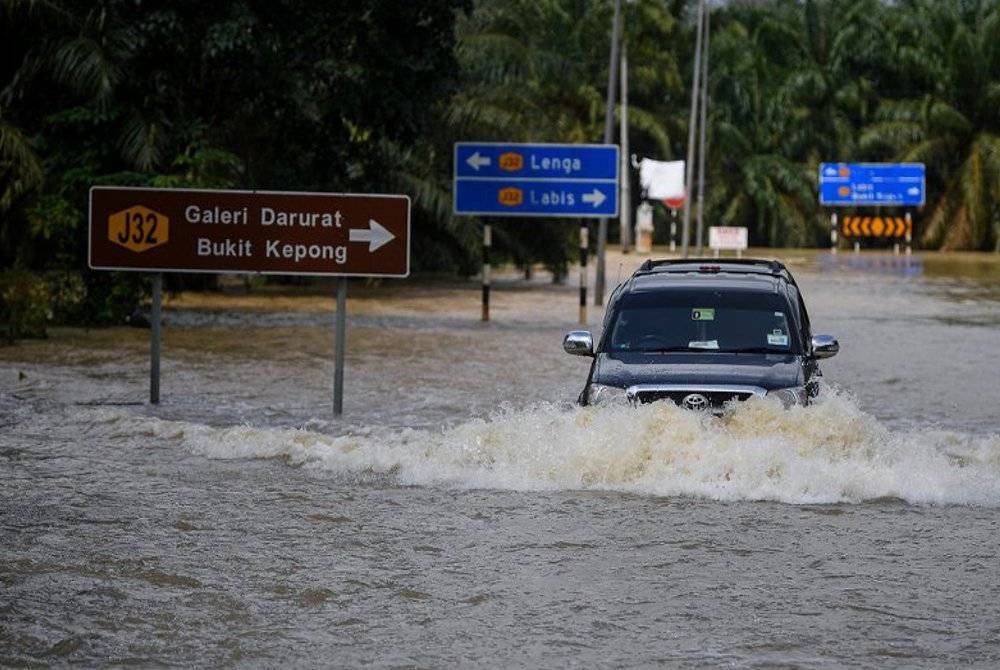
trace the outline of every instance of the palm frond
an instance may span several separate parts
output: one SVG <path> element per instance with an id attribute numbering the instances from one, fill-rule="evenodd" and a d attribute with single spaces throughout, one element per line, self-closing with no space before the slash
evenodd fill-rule
<path id="1" fill-rule="evenodd" d="M 900 120 L 884 121 L 870 125 L 862 132 L 859 142 L 859 148 L 867 154 L 894 154 L 903 151 L 908 147 L 925 139 L 926 133 L 922 124 L 916 121 Z"/>
<path id="2" fill-rule="evenodd" d="M 44 177 L 42 164 L 31 142 L 19 128 L 0 118 L 0 170 L 5 186 L 0 195 L 0 210 L 6 210 L 11 206 L 12 202 L 25 193 L 40 186 Z"/>
<path id="3" fill-rule="evenodd" d="M 972 128 L 972 122 L 955 107 L 943 101 L 935 101 L 928 110 L 928 131 L 933 134 L 946 134 L 961 135 L 969 132 Z"/>
<path id="4" fill-rule="evenodd" d="M 56 80 L 82 95 L 91 96 L 102 103 L 108 100 L 121 76 L 120 68 L 96 41 L 87 37 L 78 37 L 62 44 L 53 55 L 53 72 Z"/>
<path id="5" fill-rule="evenodd" d="M 663 123 L 660 117 L 642 108 L 630 106 L 628 112 L 629 127 L 642 133 L 654 142 L 658 149 L 660 158 L 668 159 L 673 158 L 669 132 Z"/>
<path id="6" fill-rule="evenodd" d="M 162 123 L 157 120 L 146 118 L 137 112 L 132 112 L 125 120 L 124 127 L 119 142 L 119 146 L 123 159 L 138 170 L 146 172 L 153 170 L 159 163 L 161 158 L 161 144 L 164 138 L 164 129 Z"/>
<path id="7" fill-rule="evenodd" d="M 929 165 L 936 171 L 940 173 L 947 173 L 949 164 L 954 156 L 955 144 L 949 137 L 927 139 L 911 146 L 894 157 L 903 162 L 914 162 Z"/>
<path id="8" fill-rule="evenodd" d="M 530 69 L 528 57 L 530 50 L 522 41 L 510 35 L 493 32 L 483 32 L 464 35 L 456 47 L 456 55 L 464 70 L 474 79 L 497 84 L 505 84 L 517 81 L 526 76 Z"/>

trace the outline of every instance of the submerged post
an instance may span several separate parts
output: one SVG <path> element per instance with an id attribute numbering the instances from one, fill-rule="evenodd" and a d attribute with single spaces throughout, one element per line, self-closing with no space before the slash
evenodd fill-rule
<path id="1" fill-rule="evenodd" d="M 345 356 L 346 320 L 347 278 L 342 277 L 338 281 L 335 326 L 334 380 L 333 399 L 333 412 L 335 417 L 341 416 L 343 412 L 344 362 Z"/>
<path id="2" fill-rule="evenodd" d="M 490 272 L 491 228 L 490 224 L 485 224 L 483 231 L 483 257 L 482 280 L 482 311 L 481 320 L 487 323 L 490 319 L 489 303 L 490 301 Z"/>
<path id="3" fill-rule="evenodd" d="M 159 404 L 160 394 L 160 361 L 161 339 L 162 273 L 153 274 L 151 321 L 150 372 L 150 404 Z"/>
<path id="4" fill-rule="evenodd" d="M 830 234 L 831 246 L 831 254 L 836 254 L 838 245 L 838 232 L 837 228 L 838 222 L 838 217 L 835 212 L 831 214 L 831 230 Z"/>
<path id="5" fill-rule="evenodd" d="M 905 252 L 906 256 L 910 256 L 912 253 L 912 217 L 910 212 L 906 212 L 905 217 L 906 224 L 905 237 Z"/>
<path id="6" fill-rule="evenodd" d="M 671 207 L 671 214 L 672 212 L 670 227 L 670 252 L 672 253 L 676 252 L 677 245 L 676 241 L 677 229 L 677 210 Z"/>
<path id="7" fill-rule="evenodd" d="M 588 229 L 586 225 L 582 225 L 580 229 L 580 271 L 579 322 L 585 325 L 587 317 L 587 272 L 588 250 Z"/>

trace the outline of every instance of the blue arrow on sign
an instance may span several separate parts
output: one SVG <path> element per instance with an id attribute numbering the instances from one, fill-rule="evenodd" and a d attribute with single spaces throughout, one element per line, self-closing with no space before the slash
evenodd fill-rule
<path id="1" fill-rule="evenodd" d="M 615 217 L 618 212 L 618 146 L 612 145 L 456 143 L 454 157 L 454 210 L 456 214 L 549 217 Z"/>
<path id="2" fill-rule="evenodd" d="M 819 170 L 819 192 L 821 204 L 833 206 L 921 206 L 925 204 L 926 192 L 925 165 L 919 163 L 821 163 Z"/>

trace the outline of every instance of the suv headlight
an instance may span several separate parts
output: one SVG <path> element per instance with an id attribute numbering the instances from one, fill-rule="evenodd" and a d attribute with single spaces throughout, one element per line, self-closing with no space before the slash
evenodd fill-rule
<path id="1" fill-rule="evenodd" d="M 782 404 L 786 408 L 796 405 L 804 405 L 808 404 L 808 399 L 806 389 L 804 386 L 793 387 L 771 390 L 767 392 L 767 397 L 776 397 L 781 400 Z"/>
<path id="2" fill-rule="evenodd" d="M 630 400 L 625 389 L 618 387 L 592 383 L 587 387 L 587 401 L 589 405 L 597 405 L 601 406 L 610 405 L 626 405 L 630 403 Z"/>

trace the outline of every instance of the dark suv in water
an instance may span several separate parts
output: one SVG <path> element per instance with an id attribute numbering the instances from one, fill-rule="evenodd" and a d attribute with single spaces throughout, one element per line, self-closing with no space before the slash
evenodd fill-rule
<path id="1" fill-rule="evenodd" d="M 586 385 L 578 400 L 583 405 L 623 402 L 634 404 L 669 400 L 687 409 L 721 411 L 725 403 L 755 396 L 776 396 L 787 406 L 806 403 L 817 394 L 820 371 L 816 360 L 836 355 L 840 346 L 834 337 L 811 334 L 809 319 L 799 288 L 785 266 L 773 260 L 648 260 L 612 293 L 604 320 L 602 337 L 595 351 L 590 331 L 572 331 L 564 337 L 563 348 L 570 354 L 594 357 Z"/>

